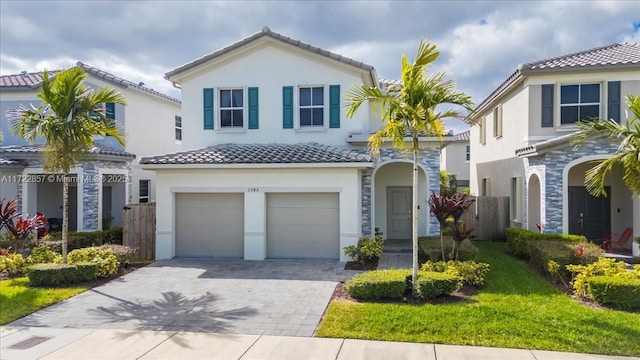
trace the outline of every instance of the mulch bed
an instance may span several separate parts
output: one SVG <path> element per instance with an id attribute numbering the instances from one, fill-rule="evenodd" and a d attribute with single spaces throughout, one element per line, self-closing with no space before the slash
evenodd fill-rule
<path id="1" fill-rule="evenodd" d="M 345 266 L 345 270 L 376 270 L 378 265 L 378 262 L 379 258 L 373 258 L 375 259 L 365 261 L 364 264 L 356 261 L 351 261 L 347 262 Z"/>

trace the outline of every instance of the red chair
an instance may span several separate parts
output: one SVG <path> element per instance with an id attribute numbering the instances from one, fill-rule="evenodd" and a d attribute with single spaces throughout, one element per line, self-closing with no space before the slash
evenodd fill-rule
<path id="1" fill-rule="evenodd" d="M 605 239 L 603 242 L 602 247 L 605 251 L 609 253 L 621 251 L 624 252 L 631 250 L 631 245 L 633 230 L 628 227 L 618 236 L 614 236 L 617 234 L 612 234 L 610 238 Z"/>

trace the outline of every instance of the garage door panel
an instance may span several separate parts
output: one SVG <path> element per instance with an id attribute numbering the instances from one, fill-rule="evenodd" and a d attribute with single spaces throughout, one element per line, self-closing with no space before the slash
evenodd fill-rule
<path id="1" fill-rule="evenodd" d="M 243 194 L 217 194 L 207 193 L 201 194 L 190 193 L 186 194 L 176 194 L 176 256 L 203 257 L 231 257 L 240 258 L 244 256 L 244 201 Z"/>
<path id="2" fill-rule="evenodd" d="M 280 208 L 278 211 L 274 211 L 270 213 L 271 220 L 268 222 L 273 225 L 301 224 L 310 225 L 318 224 L 337 225 L 340 220 L 334 215 L 337 213 L 337 209 L 285 209 Z"/>

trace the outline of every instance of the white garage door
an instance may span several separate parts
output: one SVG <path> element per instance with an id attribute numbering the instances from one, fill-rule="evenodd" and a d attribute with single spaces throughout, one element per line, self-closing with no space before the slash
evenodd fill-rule
<path id="1" fill-rule="evenodd" d="M 338 193 L 268 193 L 267 198 L 267 258 L 321 258 L 336 259 L 340 256 L 339 237 L 339 202 Z"/>
<path id="2" fill-rule="evenodd" d="M 178 193 L 176 197 L 176 256 L 191 257 L 227 257 L 242 258 L 244 254 L 244 201 L 243 194 L 229 193 Z"/>

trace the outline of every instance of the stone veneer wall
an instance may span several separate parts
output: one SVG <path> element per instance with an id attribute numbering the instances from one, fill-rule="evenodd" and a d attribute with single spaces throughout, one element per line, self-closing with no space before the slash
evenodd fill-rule
<path id="1" fill-rule="evenodd" d="M 563 191 L 565 191 L 563 181 L 563 172 L 566 166 L 574 160 L 589 156 L 598 155 L 609 155 L 615 153 L 617 145 L 606 139 L 595 139 L 587 142 L 583 145 L 576 149 L 569 145 L 556 149 L 542 155 L 529 158 L 529 168 L 544 169 L 544 176 L 540 179 L 544 184 L 541 189 L 545 201 L 541 203 L 544 227 L 542 232 L 549 233 L 562 233 L 563 211 L 568 211 L 568 209 L 563 209 Z M 528 185 L 524 192 L 528 195 Z M 527 169 L 527 178 L 531 170 Z"/>

